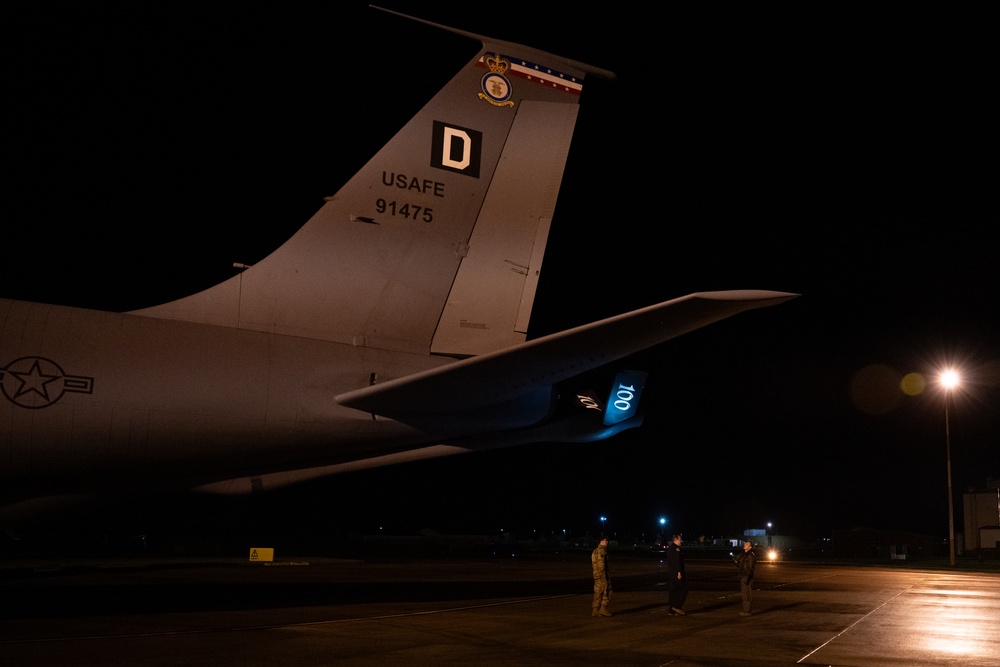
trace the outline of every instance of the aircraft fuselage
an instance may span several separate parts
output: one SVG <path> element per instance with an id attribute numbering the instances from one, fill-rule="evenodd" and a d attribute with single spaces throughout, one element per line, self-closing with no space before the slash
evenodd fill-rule
<path id="1" fill-rule="evenodd" d="M 252 473 L 260 467 L 319 465 L 358 457 L 361 452 L 379 454 L 418 440 L 421 433 L 400 423 L 339 405 L 333 396 L 380 379 L 415 373 L 444 363 L 426 355 L 414 355 L 242 329 L 0 299 L 0 385 L 4 399 L 0 401 L 0 485 L 59 486 L 76 479 L 93 481 L 92 476 L 143 478 L 148 472 L 189 472 L 192 481 Z"/>

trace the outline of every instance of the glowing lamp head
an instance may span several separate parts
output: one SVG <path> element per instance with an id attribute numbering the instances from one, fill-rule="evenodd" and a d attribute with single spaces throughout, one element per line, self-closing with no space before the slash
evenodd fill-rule
<path id="1" fill-rule="evenodd" d="M 960 377 L 956 370 L 949 369 L 942 372 L 939 379 L 940 384 L 944 389 L 949 390 L 958 386 L 960 382 Z"/>

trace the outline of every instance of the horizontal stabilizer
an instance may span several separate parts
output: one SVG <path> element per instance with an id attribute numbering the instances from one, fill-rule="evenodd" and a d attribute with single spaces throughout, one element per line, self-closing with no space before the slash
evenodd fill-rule
<path id="1" fill-rule="evenodd" d="M 559 382 L 654 346 L 675 337 L 748 310 L 779 304 L 797 296 L 792 293 L 752 290 L 696 293 L 533 340 L 512 348 L 463 360 L 435 369 L 338 395 L 335 400 L 342 405 L 403 421 L 416 416 L 483 410 L 493 406 L 516 403 L 516 399 L 548 388 Z"/>

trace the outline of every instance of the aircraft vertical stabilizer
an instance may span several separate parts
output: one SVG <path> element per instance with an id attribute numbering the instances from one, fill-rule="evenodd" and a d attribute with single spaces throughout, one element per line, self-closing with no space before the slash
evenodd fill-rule
<path id="1" fill-rule="evenodd" d="M 481 41 L 482 49 L 338 192 L 293 237 L 266 258 L 225 282 L 183 299 L 131 312 L 143 316 L 198 322 L 422 354 L 466 356 L 502 349 L 524 341 L 544 250 L 575 123 L 585 73 L 614 77 L 610 73 L 524 46 L 437 26 Z"/>

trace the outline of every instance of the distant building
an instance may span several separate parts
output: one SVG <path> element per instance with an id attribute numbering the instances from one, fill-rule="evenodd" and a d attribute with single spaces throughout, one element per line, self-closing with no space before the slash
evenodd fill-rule
<path id="1" fill-rule="evenodd" d="M 983 558 L 995 558 L 1000 556 L 1000 480 L 987 479 L 986 490 L 966 492 L 963 496 L 964 522 L 964 541 L 965 551 Z"/>
<path id="2" fill-rule="evenodd" d="M 742 538 L 737 540 L 731 540 L 732 546 L 741 547 L 744 541 L 748 540 L 757 546 L 764 546 L 786 551 L 803 549 L 805 545 L 801 539 L 793 536 L 775 534 L 769 529 L 763 528 L 744 529 Z"/>

